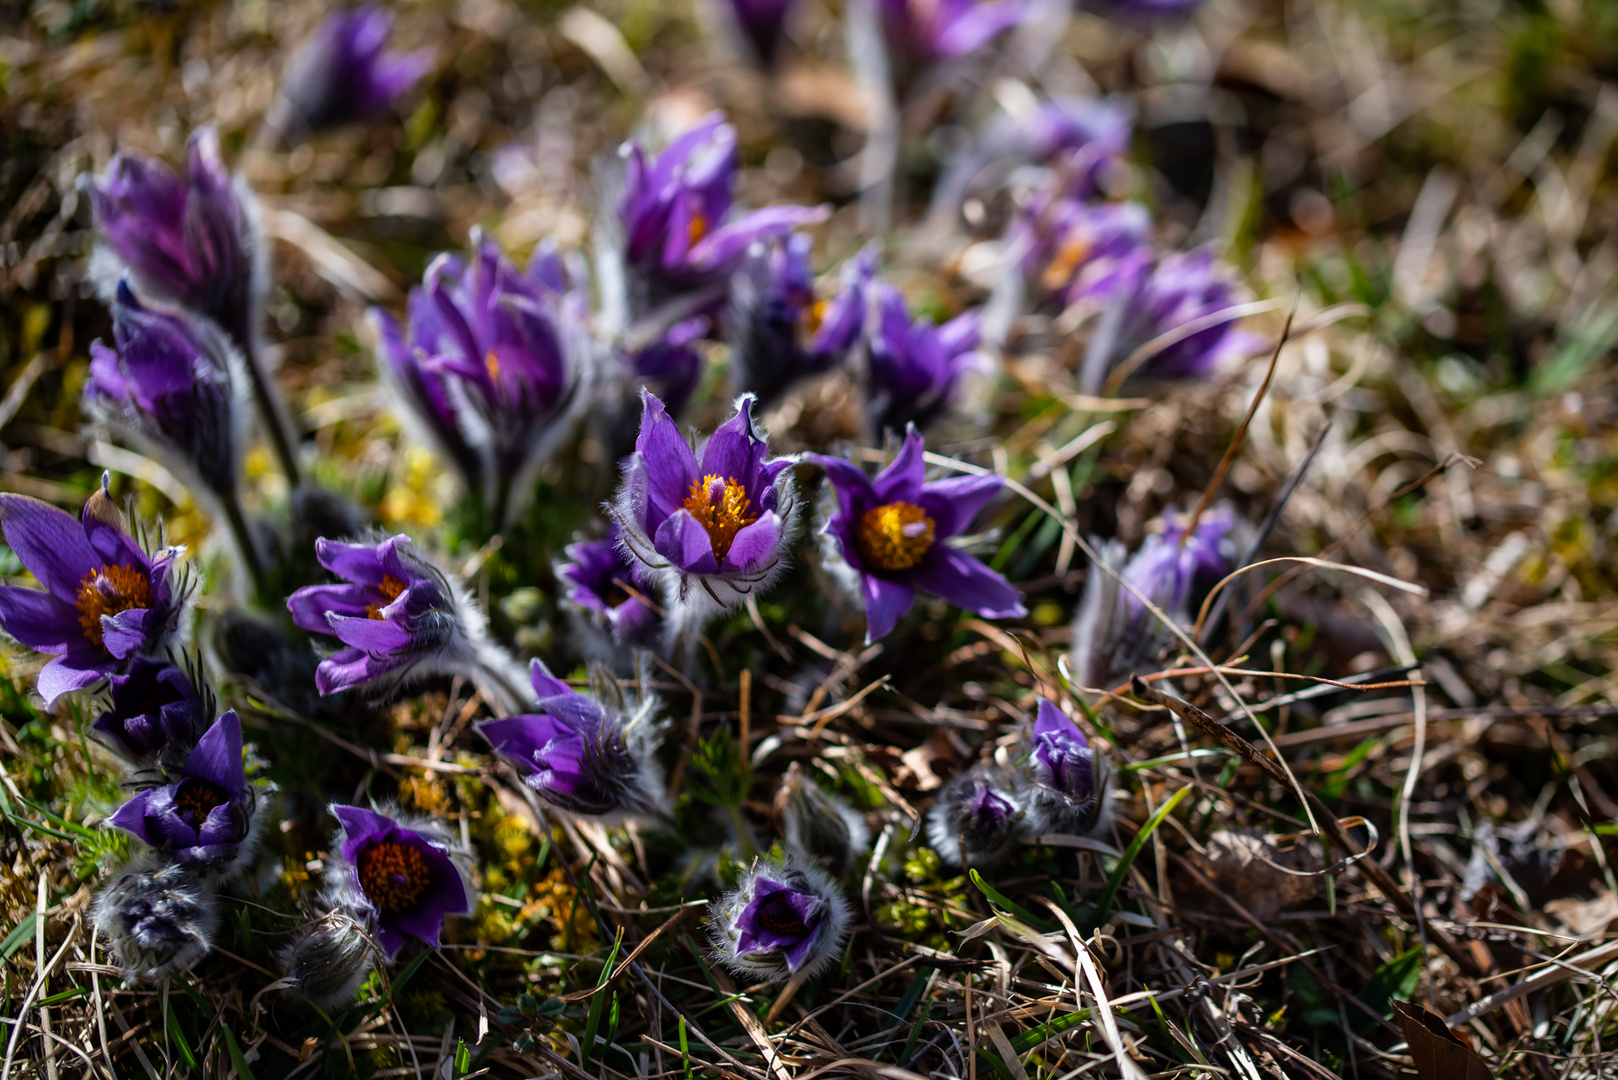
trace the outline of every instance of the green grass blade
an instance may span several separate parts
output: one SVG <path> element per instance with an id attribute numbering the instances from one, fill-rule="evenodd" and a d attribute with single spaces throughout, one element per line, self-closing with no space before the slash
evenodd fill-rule
<path id="1" fill-rule="evenodd" d="M 1175 807 L 1192 791 L 1192 787 L 1186 785 L 1170 797 L 1144 825 L 1132 841 L 1112 871 L 1098 901 L 1094 921 L 1097 926 L 1104 924 L 1110 914 L 1118 892 L 1131 866 L 1155 830 Z"/>
<path id="2" fill-rule="evenodd" d="M 233 1033 L 228 1026 L 223 1026 L 222 1030 L 224 1035 L 227 1051 L 239 1080 L 256 1080 L 255 1075 L 239 1046 Z"/>
<path id="3" fill-rule="evenodd" d="M 594 1043 L 601 1022 L 607 995 L 598 991 L 610 981 L 623 938 L 623 933 L 621 928 L 615 938 L 614 944 L 604 965 L 597 984 L 597 993 L 592 997 L 581 1042 L 581 1067 L 587 1067 L 594 1050 Z"/>
<path id="4" fill-rule="evenodd" d="M 983 879 L 976 869 L 970 869 L 969 874 L 970 880 L 991 902 L 998 905 L 1024 922 L 1043 933 L 1048 933 L 1055 929 L 1054 924 L 1034 915 L 1025 908 L 1012 901 Z"/>

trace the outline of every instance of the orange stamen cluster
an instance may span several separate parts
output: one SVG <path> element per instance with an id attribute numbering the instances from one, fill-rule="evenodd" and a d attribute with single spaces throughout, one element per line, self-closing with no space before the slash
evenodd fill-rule
<path id="1" fill-rule="evenodd" d="M 385 575 L 382 581 L 376 588 L 387 598 L 384 602 L 367 605 L 366 610 L 368 618 L 380 621 L 385 618 L 381 610 L 396 600 L 406 587 L 405 583 L 389 575 Z"/>
<path id="2" fill-rule="evenodd" d="M 1041 284 L 1046 290 L 1055 291 L 1065 287 L 1070 281 L 1075 270 L 1090 254 L 1092 246 L 1084 235 L 1074 235 L 1064 241 L 1044 270 L 1041 279 Z"/>
<path id="3" fill-rule="evenodd" d="M 804 311 L 802 318 L 803 331 L 806 337 L 811 337 L 818 332 L 824 320 L 826 313 L 830 306 L 830 300 L 820 299 L 808 306 Z"/>
<path id="4" fill-rule="evenodd" d="M 129 610 L 151 607 L 151 592 L 149 575 L 138 567 L 103 565 L 100 569 L 89 572 L 78 587 L 75 605 L 81 613 L 79 621 L 87 639 L 99 646 L 103 644 L 102 617 L 114 615 Z"/>
<path id="5" fill-rule="evenodd" d="M 935 522 L 918 506 L 902 501 L 871 508 L 862 515 L 856 533 L 856 542 L 863 559 L 875 569 L 891 572 L 907 570 L 915 566 L 932 546 L 935 538 Z"/>
<path id="6" fill-rule="evenodd" d="M 704 214 L 697 212 L 691 216 L 688 225 L 688 244 L 694 245 L 703 239 L 709 231 L 709 224 Z"/>
<path id="7" fill-rule="evenodd" d="M 688 496 L 681 505 L 707 530 L 715 559 L 722 562 L 728 553 L 736 535 L 741 529 L 757 520 L 758 514 L 750 512 L 750 500 L 742 483 L 733 478 L 724 479 L 712 473 L 691 483 Z"/>
<path id="8" fill-rule="evenodd" d="M 415 848 L 398 842 L 384 841 L 368 847 L 357 856 L 356 865 L 360 883 L 367 898 L 384 912 L 395 913 L 411 910 L 430 882 L 430 872 L 425 857 Z"/>
<path id="9" fill-rule="evenodd" d="M 177 812 L 194 828 L 200 828 L 207 818 L 212 809 L 225 804 L 228 800 L 224 792 L 216 785 L 204 782 L 192 782 L 182 786 L 175 794 L 174 803 Z"/>

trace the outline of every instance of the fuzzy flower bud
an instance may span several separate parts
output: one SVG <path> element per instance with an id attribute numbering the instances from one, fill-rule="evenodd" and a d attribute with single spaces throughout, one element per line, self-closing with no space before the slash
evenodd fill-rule
<path id="1" fill-rule="evenodd" d="M 667 800 L 662 776 L 655 754 L 661 727 L 655 720 L 659 701 L 650 696 L 628 703 L 611 675 L 598 671 L 594 683 L 595 696 L 581 694 L 553 676 L 540 660 L 533 660 L 530 671 L 533 690 L 543 713 L 508 717 L 479 723 L 478 732 L 523 775 L 526 785 L 549 804 L 570 813 L 615 819 L 661 813 Z"/>
<path id="2" fill-rule="evenodd" d="M 1041 699 L 1032 731 L 1024 734 L 1029 747 L 1026 769 L 1033 830 L 1040 834 L 1051 832 L 1085 836 L 1098 834 L 1110 824 L 1109 775 L 1106 759 L 1096 753 L 1073 720 L 1049 701 Z"/>
<path id="3" fill-rule="evenodd" d="M 340 908 L 333 908 L 311 923 L 279 957 L 289 989 L 306 997 L 317 1007 L 324 1009 L 350 1001 L 374 966 L 376 951 L 367 934 L 365 919 Z"/>
<path id="4" fill-rule="evenodd" d="M 845 801 L 826 792 L 794 762 L 783 780 L 777 799 L 777 805 L 787 847 L 817 860 L 840 876 L 856 867 L 870 844 L 870 830 L 863 816 Z"/>
<path id="5" fill-rule="evenodd" d="M 954 778 L 941 789 L 928 815 L 927 830 L 929 844 L 948 865 L 983 867 L 1005 858 L 1027 831 L 1027 801 L 1011 774 L 995 766 L 980 764 Z"/>
<path id="6" fill-rule="evenodd" d="M 141 858 L 118 870 L 98 892 L 91 911 L 92 921 L 115 961 L 129 979 L 157 980 L 189 969 L 209 951 L 218 922 L 215 896 L 203 877 L 182 864 Z"/>
<path id="7" fill-rule="evenodd" d="M 765 856 L 755 860 L 736 887 L 724 895 L 715 906 L 709 926 L 713 955 L 727 967 L 746 978 L 782 981 L 792 977 L 809 978 L 825 968 L 840 955 L 851 924 L 851 908 L 827 872 L 799 856 L 790 854 L 778 862 Z"/>

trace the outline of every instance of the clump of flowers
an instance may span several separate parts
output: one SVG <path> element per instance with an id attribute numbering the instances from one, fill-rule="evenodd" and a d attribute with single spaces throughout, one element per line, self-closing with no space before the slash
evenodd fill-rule
<path id="1" fill-rule="evenodd" d="M 840 956 L 851 922 L 851 907 L 825 870 L 791 853 L 782 858 L 758 857 L 738 881 L 714 906 L 709 925 L 713 954 L 725 966 L 746 978 L 779 981 L 811 978 Z"/>
<path id="2" fill-rule="evenodd" d="M 78 518 L 35 499 L 10 493 L 0 494 L 0 533 L 22 564 L 44 587 L 40 590 L 0 585 L 0 628 L 30 649 L 53 655 L 39 675 L 37 687 L 47 707 L 63 694 L 95 685 L 139 656 L 158 653 L 178 635 L 187 589 L 175 565 L 184 549 L 168 546 L 151 555 L 129 534 L 105 487 L 91 496 Z"/>
<path id="3" fill-rule="evenodd" d="M 285 70 L 279 97 L 266 122 L 289 141 L 354 122 L 370 119 L 395 106 L 432 67 L 434 53 L 429 48 L 406 54 L 387 52 L 394 19 L 388 10 L 369 4 L 357 8 L 337 11 L 328 16 L 310 40 L 296 52 Z"/>
<path id="4" fill-rule="evenodd" d="M 405 421 L 458 469 L 467 489 L 483 497 L 495 528 L 503 528 L 528 504 L 535 472 L 571 426 L 572 408 L 586 396 L 581 391 L 602 361 L 586 326 L 589 300 L 552 248 L 540 245 L 526 271 L 519 272 L 494 241 L 474 229 L 470 262 L 445 252 L 434 259 L 409 302 L 408 337 L 389 313 L 373 308 L 383 374 L 405 411 Z"/>
<path id="5" fill-rule="evenodd" d="M 666 800 L 662 774 L 655 757 L 661 726 L 656 719 L 659 703 L 651 695 L 627 702 L 612 677 L 600 672 L 595 681 L 595 696 L 579 693 L 553 676 L 537 658 L 530 667 L 533 691 L 542 712 L 480 722 L 478 732 L 522 775 L 524 784 L 550 805 L 570 813 L 616 820 L 664 813 Z"/>
<path id="6" fill-rule="evenodd" d="M 952 779 L 939 791 L 927 818 L 928 843 L 948 865 L 984 867 L 1003 859 L 1028 832 L 1028 811 L 1026 791 L 1013 774 L 995 765 L 979 764 Z"/>
<path id="7" fill-rule="evenodd" d="M 818 455 L 812 459 L 825 469 L 837 506 L 824 525 L 827 551 L 847 577 L 857 577 L 857 591 L 867 616 L 867 644 L 887 635 L 911 607 L 919 589 L 987 618 L 1017 618 L 1026 613 L 1016 588 L 974 556 L 948 542 L 965 531 L 981 509 L 999 492 L 1003 481 L 996 475 L 972 476 L 925 481 L 925 440 L 912 426 L 897 457 L 873 479 L 851 461 Z"/>
<path id="8" fill-rule="evenodd" d="M 767 458 L 767 439 L 753 426 L 751 394 L 738 398 L 735 415 L 716 430 L 696 453 L 654 395 L 643 393 L 644 410 L 635 453 L 628 462 L 612 509 L 626 555 L 637 564 L 643 577 L 660 585 L 670 644 L 685 643 L 713 613 L 730 608 L 771 585 L 786 569 L 789 547 L 796 534 L 796 505 L 790 457 Z"/>

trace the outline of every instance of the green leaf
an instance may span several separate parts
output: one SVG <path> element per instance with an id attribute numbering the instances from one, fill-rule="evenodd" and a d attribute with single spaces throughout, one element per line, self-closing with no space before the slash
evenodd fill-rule
<path id="1" fill-rule="evenodd" d="M 1418 985 L 1424 961 L 1424 951 L 1419 945 L 1394 956 L 1379 967 L 1356 995 L 1368 1008 L 1385 1017 L 1392 1017 L 1392 1001 L 1397 1000 L 1408 1000 Z M 1373 1025 L 1371 1019 L 1357 1010 L 1351 1010 L 1351 1026 L 1358 1030 L 1369 1030 Z"/>
<path id="2" fill-rule="evenodd" d="M 969 873 L 970 881 L 991 901 L 1043 933 L 1053 932 L 1055 924 L 1034 915 L 1026 909 L 1012 901 L 983 879 L 976 869 L 970 869 Z"/>
<path id="3" fill-rule="evenodd" d="M 1118 892 L 1130 868 L 1155 830 L 1175 807 L 1192 791 L 1192 787 L 1186 785 L 1169 798 L 1145 824 L 1137 834 L 1113 869 L 1097 903 L 1094 923 L 1098 926 L 1104 924 L 1110 914 Z"/>
<path id="4" fill-rule="evenodd" d="M 0 963 L 7 961 L 26 943 L 34 938 L 37 913 L 31 910 L 0 944 Z"/>
<path id="5" fill-rule="evenodd" d="M 1020 1033 L 1010 1040 L 1012 1047 L 1020 1055 L 1034 1049 L 1049 1039 L 1088 1020 L 1094 1013 L 1094 1009 L 1082 1009 L 1055 1018 L 1049 1022 Z"/>
<path id="6" fill-rule="evenodd" d="M 232 1031 L 228 1026 L 223 1026 L 222 1030 L 224 1035 L 227 1051 L 237 1075 L 242 1080 L 256 1080 L 255 1075 L 245 1058 Z"/>
<path id="7" fill-rule="evenodd" d="M 678 1036 L 684 1079 L 691 1080 L 692 1072 L 688 1044 L 686 1019 L 683 1015 L 678 1018 Z"/>
<path id="8" fill-rule="evenodd" d="M 591 1000 L 585 1026 L 581 1040 L 581 1067 L 587 1068 L 594 1050 L 595 1040 L 600 1024 L 607 995 L 599 992 L 611 978 L 615 962 L 623 940 L 623 932 L 620 928 L 615 938 L 614 944 L 604 965 L 597 984 L 598 991 Z"/>
<path id="9" fill-rule="evenodd" d="M 465 1076 L 470 1070 L 471 1060 L 470 1050 L 463 1039 L 457 1039 L 457 1045 L 453 1061 L 453 1076 L 457 1078 Z"/>
<path id="10" fill-rule="evenodd" d="M 198 1068 L 198 1062 L 184 1035 L 179 1023 L 178 1016 L 173 1010 L 168 1008 L 168 1002 L 165 997 L 164 1006 L 164 1013 L 165 1025 L 170 1038 L 174 1043 L 188 1070 L 195 1072 Z"/>
<path id="11" fill-rule="evenodd" d="M 978 1049 L 976 1053 L 980 1059 L 990 1066 L 996 1075 L 1006 1080 L 1014 1080 L 1014 1076 L 1009 1068 L 998 1055 L 988 1050 Z"/>

